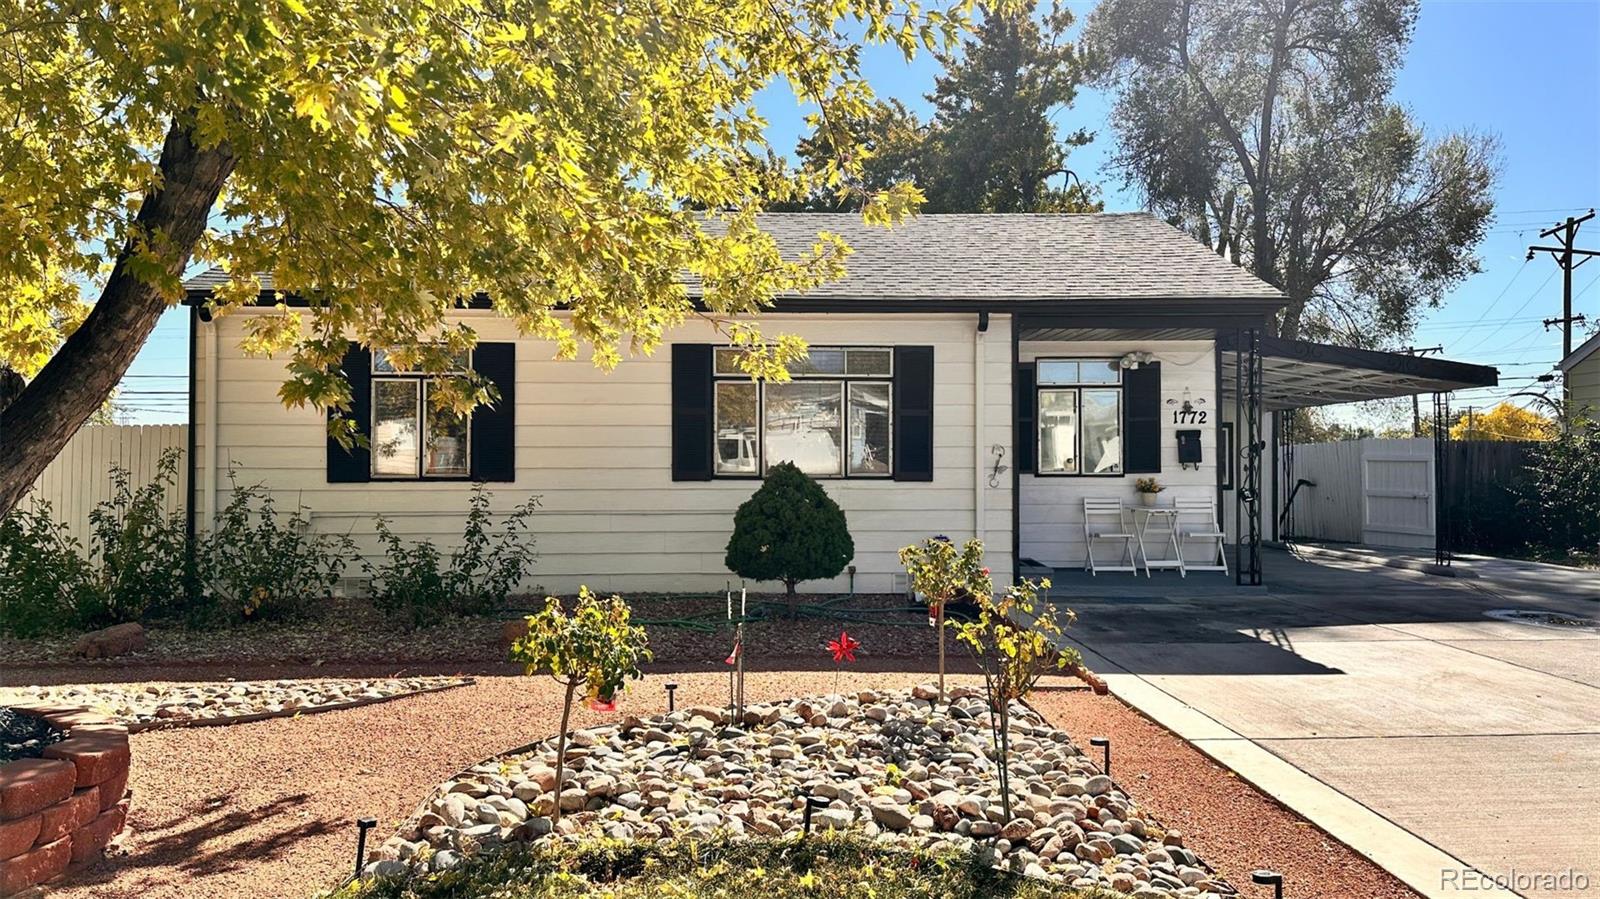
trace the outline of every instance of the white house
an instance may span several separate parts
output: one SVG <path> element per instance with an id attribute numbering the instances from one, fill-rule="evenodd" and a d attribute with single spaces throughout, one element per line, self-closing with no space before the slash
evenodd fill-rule
<path id="1" fill-rule="evenodd" d="M 1573 415 L 1584 415 L 1592 419 L 1600 418 L 1600 333 L 1596 333 L 1574 350 L 1571 354 L 1558 364 L 1563 376 L 1567 408 Z"/>
<path id="2" fill-rule="evenodd" d="M 1084 560 L 1084 498 L 1109 498 L 1135 505 L 1135 478 L 1158 478 L 1166 504 L 1179 497 L 1213 501 L 1243 544 L 1241 578 L 1260 582 L 1250 551 L 1272 531 L 1271 413 L 1285 408 L 1494 383 L 1494 370 L 1397 354 L 1356 351 L 1267 337 L 1270 321 L 1285 300 L 1282 294 L 1151 215 L 926 215 L 892 230 L 864 227 L 854 215 L 772 214 L 761 225 L 798 254 L 823 230 L 842 234 L 854 250 L 844 279 L 781 301 L 761 322 L 765 333 L 794 333 L 810 343 L 811 357 L 789 383 L 755 383 L 737 371 L 713 328 L 697 321 L 674 331 L 661 351 L 603 374 L 585 361 L 558 361 L 552 344 L 523 336 L 489 309 L 461 309 L 481 340 L 467 364 L 496 382 L 503 400 L 460 424 L 427 420 L 424 376 L 392 371 L 379 349 L 352 346 L 345 365 L 370 447 L 347 451 L 329 440 L 322 412 L 285 409 L 275 395 L 284 375 L 282 362 L 247 356 L 238 347 L 250 309 L 211 320 L 204 303 L 221 276 L 210 272 L 187 284 L 194 313 L 190 514 L 201 531 L 228 500 L 230 470 L 308 508 L 313 528 L 351 534 L 370 552 L 374 517 L 384 514 L 398 532 L 447 546 L 459 537 L 470 481 L 488 481 L 500 509 L 538 495 L 536 585 L 562 593 L 583 585 L 615 591 L 719 589 L 732 578 L 723 561 L 735 508 L 754 491 L 766 465 L 788 459 L 818 477 L 847 514 L 857 550 L 851 572 L 813 590 L 879 592 L 904 589 L 896 550 L 931 534 L 983 538 L 997 582 L 1009 580 L 1021 561 L 1074 568 Z"/>

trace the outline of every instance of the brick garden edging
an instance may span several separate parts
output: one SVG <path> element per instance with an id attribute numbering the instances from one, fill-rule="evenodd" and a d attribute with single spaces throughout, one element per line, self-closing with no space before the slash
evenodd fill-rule
<path id="1" fill-rule="evenodd" d="M 112 838 L 124 828 L 128 809 L 127 788 L 131 758 L 127 729 L 101 716 L 76 708 L 42 704 L 8 706 L 16 712 L 40 718 L 67 732 L 67 738 L 46 747 L 41 758 L 27 758 L 0 764 L 0 897 L 12 896 L 58 876 L 72 866 L 97 861 Z"/>

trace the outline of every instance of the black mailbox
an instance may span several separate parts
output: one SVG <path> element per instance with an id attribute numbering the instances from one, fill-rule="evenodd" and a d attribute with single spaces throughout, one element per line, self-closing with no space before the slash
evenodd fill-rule
<path id="1" fill-rule="evenodd" d="M 1178 447 L 1178 462 L 1185 467 L 1192 465 L 1198 468 L 1203 458 L 1202 451 L 1201 430 L 1181 430 L 1176 432 Z"/>

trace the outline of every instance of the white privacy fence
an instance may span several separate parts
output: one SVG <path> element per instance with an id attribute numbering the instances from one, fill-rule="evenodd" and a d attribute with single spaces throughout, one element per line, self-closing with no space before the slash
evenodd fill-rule
<path id="1" fill-rule="evenodd" d="M 1435 527 L 1434 443 L 1431 438 L 1382 439 L 1370 439 L 1294 446 L 1294 478 L 1314 482 L 1301 488 L 1294 501 L 1293 536 L 1302 539 L 1337 541 L 1390 547 L 1433 548 Z"/>
<path id="2" fill-rule="evenodd" d="M 176 476 L 166 495 L 167 511 L 180 513 L 185 507 L 187 483 L 185 473 L 188 425 L 86 425 L 80 429 L 35 483 L 23 503 L 46 501 L 50 503 L 54 517 L 66 525 L 70 534 L 87 546 L 90 529 L 89 514 L 99 502 L 112 498 L 114 490 L 110 473 L 114 464 L 130 470 L 134 490 L 156 477 L 158 461 L 164 452 L 175 449 L 179 453 Z"/>

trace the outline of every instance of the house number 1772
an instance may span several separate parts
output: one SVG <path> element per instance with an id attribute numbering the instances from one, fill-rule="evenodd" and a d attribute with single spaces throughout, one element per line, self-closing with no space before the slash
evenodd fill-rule
<path id="1" fill-rule="evenodd" d="M 1205 424 L 1207 421 L 1207 412 L 1203 410 L 1198 410 L 1191 409 L 1187 410 L 1175 410 L 1172 414 L 1172 419 L 1174 424 Z"/>

